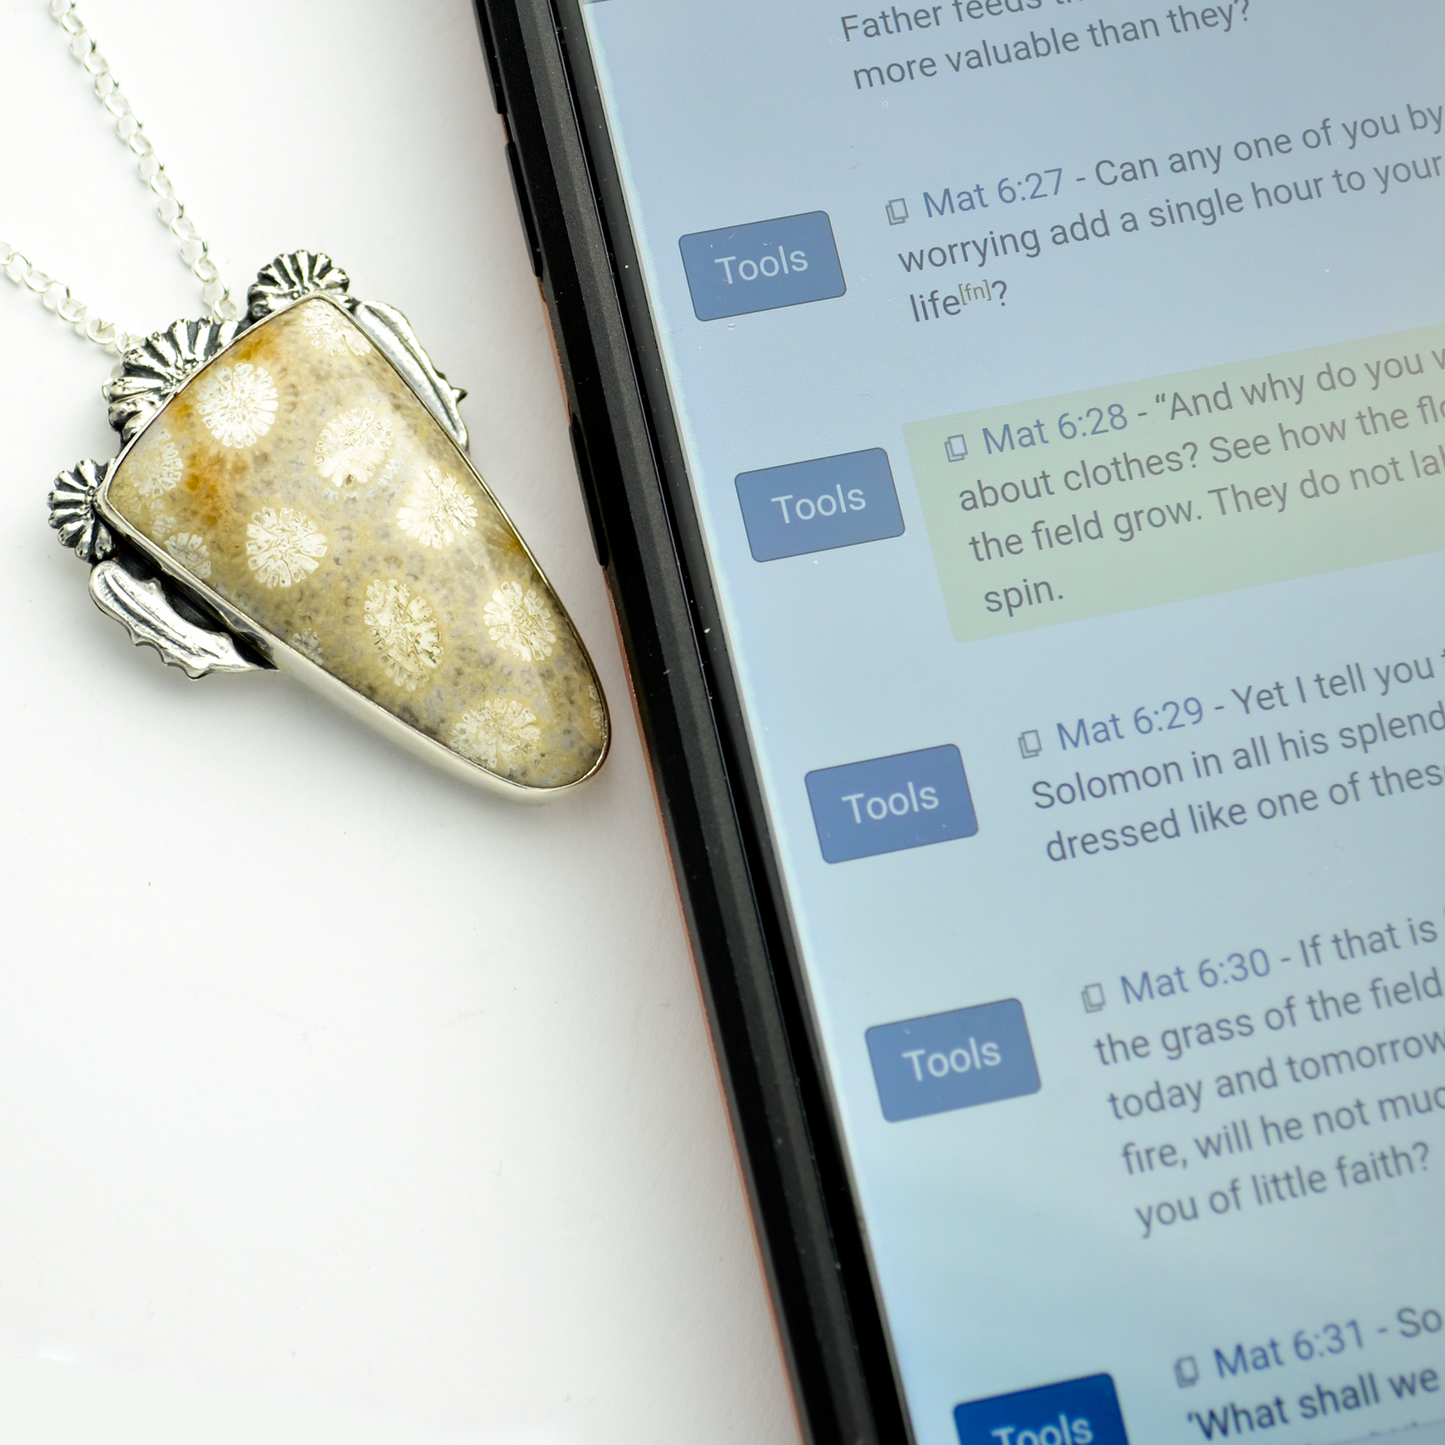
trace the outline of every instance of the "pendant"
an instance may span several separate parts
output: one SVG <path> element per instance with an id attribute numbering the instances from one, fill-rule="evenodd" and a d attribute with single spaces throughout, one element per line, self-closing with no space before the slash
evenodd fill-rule
<path id="1" fill-rule="evenodd" d="M 268 669 L 289 672 L 414 752 L 464 779 L 517 797 L 542 798 L 577 785 L 599 769 L 609 747 L 606 703 L 585 646 L 530 551 L 469 461 L 456 392 L 432 364 L 399 311 L 350 297 L 347 275 L 324 255 L 302 251 L 279 257 L 260 273 L 241 322 L 180 321 L 126 354 L 103 391 L 122 449 L 110 462 L 83 461 L 57 478 L 50 496 L 51 525 L 91 568 L 91 595 L 99 608 L 189 676 Z"/>

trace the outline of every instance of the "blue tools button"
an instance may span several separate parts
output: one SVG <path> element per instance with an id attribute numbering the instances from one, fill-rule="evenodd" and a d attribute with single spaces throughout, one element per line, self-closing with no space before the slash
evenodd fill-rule
<path id="1" fill-rule="evenodd" d="M 759 563 L 899 536 L 905 528 L 887 453 L 881 447 L 738 474 L 735 483 L 752 556 Z"/>
<path id="2" fill-rule="evenodd" d="M 978 825 L 959 749 L 951 744 L 809 772 L 805 780 L 823 858 L 831 864 L 975 835 Z"/>
<path id="3" fill-rule="evenodd" d="M 1041 1084 L 1023 1009 L 1019 1000 L 1011 999 L 869 1028 L 865 1035 L 884 1119 L 894 1122 L 992 1103 L 1039 1092 Z"/>
<path id="4" fill-rule="evenodd" d="M 817 211 L 682 236 L 679 245 L 696 316 L 706 321 L 843 296 L 846 286 L 828 213 Z"/>
<path id="5" fill-rule="evenodd" d="M 1103 1373 L 1023 1391 L 960 1404 L 953 1411 L 961 1445 L 1129 1445 L 1112 1377 Z"/>

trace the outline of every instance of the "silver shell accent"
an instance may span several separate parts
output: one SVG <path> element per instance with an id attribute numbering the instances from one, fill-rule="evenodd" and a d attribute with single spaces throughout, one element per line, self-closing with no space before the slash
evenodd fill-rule
<path id="1" fill-rule="evenodd" d="M 249 319 L 254 322 L 307 295 L 324 293 L 350 307 L 354 304 L 348 296 L 349 280 L 348 275 L 325 254 L 302 250 L 279 256 L 261 270 L 248 292 Z"/>
<path id="2" fill-rule="evenodd" d="M 82 560 L 93 563 L 112 555 L 115 550 L 114 537 L 95 511 L 95 494 L 115 463 L 84 460 L 71 469 L 59 474 L 49 495 L 50 526 L 57 530 L 62 545 L 73 549 Z"/>
<path id="3" fill-rule="evenodd" d="M 180 616 L 171 606 L 158 582 L 138 580 L 115 561 L 102 561 L 90 574 L 90 593 L 99 610 L 125 625 L 135 646 L 151 645 L 168 665 L 180 667 L 192 680 L 211 673 L 233 673 L 260 670 L 241 656 L 229 635 L 205 629 Z"/>
<path id="4" fill-rule="evenodd" d="M 155 413 L 180 390 L 188 378 L 208 360 L 231 343 L 244 328 L 244 322 L 180 321 L 148 337 L 142 345 L 126 353 L 115 376 L 102 387 L 102 394 L 108 404 L 108 423 L 121 434 L 123 442 L 129 442 Z"/>

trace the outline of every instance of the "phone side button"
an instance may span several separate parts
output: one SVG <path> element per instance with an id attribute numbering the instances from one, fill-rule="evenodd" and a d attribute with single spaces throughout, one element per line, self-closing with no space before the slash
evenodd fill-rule
<path id="1" fill-rule="evenodd" d="M 505 116 L 507 109 L 505 94 L 501 78 L 499 59 L 486 7 L 485 0 L 481 0 L 474 6 L 479 32 L 479 38 L 487 65 L 489 81 L 496 111 Z"/>
<path id="2" fill-rule="evenodd" d="M 580 486 L 586 509 L 596 557 L 600 566 L 607 566 L 607 547 L 601 521 L 600 503 L 596 490 L 596 481 L 579 421 L 573 415 L 569 425 L 569 435 L 578 472 Z"/>
<path id="3" fill-rule="evenodd" d="M 543 258 L 536 225 L 523 180 L 519 156 L 514 142 L 508 139 L 505 152 L 517 207 L 530 251 L 534 275 L 540 279 L 543 274 Z"/>

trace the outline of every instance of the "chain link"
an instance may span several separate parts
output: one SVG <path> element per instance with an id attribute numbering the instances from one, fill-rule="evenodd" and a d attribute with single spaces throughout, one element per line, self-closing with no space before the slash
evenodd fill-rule
<path id="1" fill-rule="evenodd" d="M 92 79 L 95 96 L 115 122 L 115 134 L 137 160 L 137 175 L 157 199 L 157 216 L 179 243 L 181 259 L 202 284 L 202 295 L 211 317 L 219 321 L 239 320 L 242 310 L 222 282 L 206 243 L 197 233 L 141 125 L 111 72 L 109 62 L 101 55 L 75 9 L 74 0 L 47 0 L 48 11 L 70 38 L 70 53 Z M 77 334 L 118 356 L 144 339 L 102 319 L 94 310 L 74 298 L 65 284 L 36 268 L 29 259 L 6 243 L 0 241 L 0 267 L 11 281 L 37 295 L 44 306 L 74 328 Z"/>
<path id="2" fill-rule="evenodd" d="M 97 344 L 110 353 L 118 356 L 142 342 L 145 337 L 123 331 L 113 323 L 104 320 L 89 307 L 75 299 L 64 284 L 35 267 L 21 252 L 0 241 L 0 267 L 11 281 L 37 295 L 44 306 L 74 328 L 78 335 Z"/>

